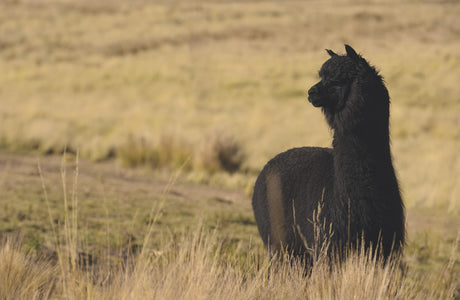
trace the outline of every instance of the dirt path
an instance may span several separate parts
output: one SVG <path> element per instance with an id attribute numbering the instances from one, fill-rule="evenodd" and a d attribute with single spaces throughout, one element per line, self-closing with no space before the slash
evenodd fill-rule
<path id="1" fill-rule="evenodd" d="M 78 180 L 80 184 L 84 183 L 83 188 L 87 187 L 87 184 L 98 182 L 104 183 L 109 187 L 115 188 L 121 192 L 129 193 L 130 190 L 142 190 L 153 195 L 164 195 L 168 194 L 168 197 L 180 197 L 192 200 L 213 198 L 241 205 L 248 205 L 249 199 L 243 191 L 221 188 L 175 180 L 176 174 L 171 174 L 167 176 L 163 174 L 156 174 L 153 171 L 144 169 L 130 169 L 121 167 L 115 162 L 92 163 L 84 160 L 78 160 Z M 41 168 L 43 177 L 48 181 L 55 181 L 55 184 L 59 184 L 61 180 L 63 167 L 66 171 L 66 177 L 74 177 L 76 167 L 75 158 L 70 158 L 63 162 L 62 157 L 56 156 L 23 156 L 15 154 L 10 154 L 0 153 L 0 188 L 4 189 L 13 187 L 15 183 L 20 186 L 32 179 L 40 180 L 40 175 L 38 169 L 38 165 Z M 170 179 L 165 180 L 166 176 Z"/>

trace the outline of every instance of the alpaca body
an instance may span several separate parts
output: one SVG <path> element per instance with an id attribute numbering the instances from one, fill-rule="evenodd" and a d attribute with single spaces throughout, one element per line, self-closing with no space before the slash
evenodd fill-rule
<path id="1" fill-rule="evenodd" d="M 292 149 L 278 155 L 268 162 L 256 181 L 252 203 L 259 232 L 266 246 L 273 252 L 285 248 L 295 255 L 310 258 L 314 255 L 313 250 L 315 244 L 329 240 L 328 254 L 338 254 L 341 258 L 350 247 L 356 247 L 363 240 L 365 248 L 374 247 L 387 259 L 393 249 L 398 253 L 404 243 L 404 209 L 391 159 L 388 122 L 389 112 L 389 97 L 382 80 L 373 67 L 347 46 L 348 56 L 338 56 L 330 50 L 331 59 L 324 64 L 320 72 L 322 80 L 309 91 L 309 100 L 315 106 L 322 107 L 326 119 L 334 133 L 332 148 L 305 147 Z M 318 225 L 323 227 L 321 232 L 315 231 Z"/>
<path id="2" fill-rule="evenodd" d="M 322 199 L 327 202 L 331 198 L 333 181 L 329 175 L 333 170 L 333 158 L 331 149 L 310 147 L 292 149 L 278 155 L 268 162 L 260 174 L 255 185 L 252 203 L 259 232 L 266 246 L 272 251 L 277 251 L 286 246 L 296 255 L 302 255 L 305 251 L 305 241 L 309 244 L 314 242 L 314 230 L 312 222 L 314 211 L 318 209 L 318 205 Z M 274 185 L 278 181 L 279 179 L 280 185 Z M 280 193 L 276 192 L 279 186 Z M 300 228 L 300 234 L 296 228 Z"/>

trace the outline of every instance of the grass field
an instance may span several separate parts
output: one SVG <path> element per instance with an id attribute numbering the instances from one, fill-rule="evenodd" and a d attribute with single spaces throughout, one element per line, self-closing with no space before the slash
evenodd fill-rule
<path id="1" fill-rule="evenodd" d="M 381 71 L 391 95 L 391 126 L 393 155 L 408 213 L 408 244 L 404 259 L 409 270 L 404 280 L 397 273 L 368 263 L 379 270 L 374 278 L 363 266 L 364 281 L 381 292 L 381 298 L 426 296 L 433 299 L 459 297 L 460 252 L 457 247 L 460 225 L 460 84 L 460 4 L 453 1 L 215 1 L 129 1 L 12 0 L 0 2 L 0 230 L 3 236 L 22 235 L 22 241 L 3 241 L 0 263 L 12 262 L 16 254 L 31 274 L 44 266 L 49 271 L 39 285 L 43 298 L 99 298 L 103 294 L 109 299 L 125 288 L 120 299 L 148 295 L 155 297 L 213 298 L 227 294 L 240 298 L 303 298 L 310 294 L 332 299 L 359 290 L 351 285 L 355 270 L 339 271 L 329 278 L 334 282 L 332 290 L 306 282 L 302 274 L 284 265 L 277 276 L 266 260 L 253 218 L 249 198 L 255 178 L 266 161 L 278 153 L 294 146 L 330 146 L 331 135 L 320 111 L 306 102 L 306 90 L 318 80 L 317 72 L 327 57 L 325 47 L 344 53 L 343 43 L 350 44 Z M 203 271 L 181 279 L 167 267 L 180 272 L 180 262 L 187 262 L 195 248 L 203 250 Z M 222 279 L 222 285 L 193 286 L 193 278 L 208 273 Z M 94 260 L 90 270 L 72 264 L 82 252 Z M 29 299 L 27 287 L 19 286 L 10 294 Z M 189 287 L 172 295 L 175 278 Z M 0 298 L 8 299 L 8 294 L 1 293 L 3 286 L 14 286 L 0 276 Z M 65 286 L 62 278 L 71 278 L 70 282 L 84 282 L 83 286 Z M 292 282 L 293 295 L 276 280 Z M 308 280 L 319 283 L 325 275 L 319 271 Z M 145 286 L 161 278 L 165 286 L 150 285 L 157 293 Z M 380 276 L 389 277 L 396 286 L 389 287 Z M 355 294 L 362 298 L 376 298 L 376 294 Z M 146 265 L 138 274 L 135 265 Z M 133 263 L 122 266 L 128 256 Z M 133 284 L 138 275 L 141 286 Z"/>

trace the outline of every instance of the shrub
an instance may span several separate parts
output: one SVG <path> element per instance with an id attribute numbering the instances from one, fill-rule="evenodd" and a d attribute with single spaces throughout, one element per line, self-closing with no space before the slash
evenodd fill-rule
<path id="1" fill-rule="evenodd" d="M 203 169 L 212 173 L 220 170 L 224 170 L 232 173 L 238 171 L 241 167 L 245 159 L 245 155 L 239 143 L 231 136 L 220 131 L 216 131 L 207 137 L 201 144 L 198 150 L 195 154 L 195 166 L 200 169 Z"/>
<path id="2" fill-rule="evenodd" d="M 193 152 L 190 146 L 185 141 L 177 139 L 167 135 L 161 137 L 156 144 L 143 137 L 137 137 L 130 135 L 125 142 L 118 149 L 117 156 L 123 165 L 129 167 L 133 167 L 145 165 L 155 168 L 160 167 L 167 167 L 176 168 L 190 166 L 186 164 Z"/>

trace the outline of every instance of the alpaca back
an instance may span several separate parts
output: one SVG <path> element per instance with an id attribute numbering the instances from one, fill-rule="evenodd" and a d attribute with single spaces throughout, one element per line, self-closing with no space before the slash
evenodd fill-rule
<path id="1" fill-rule="evenodd" d="M 268 162 L 259 175 L 255 184 L 252 202 L 255 217 L 259 232 L 266 246 L 272 251 L 276 251 L 285 246 L 295 255 L 302 255 L 306 254 L 305 243 L 311 245 L 314 241 L 312 220 L 319 203 L 323 200 L 331 199 L 333 180 L 333 167 L 332 148 L 303 147 L 291 149 L 278 155 Z"/>

